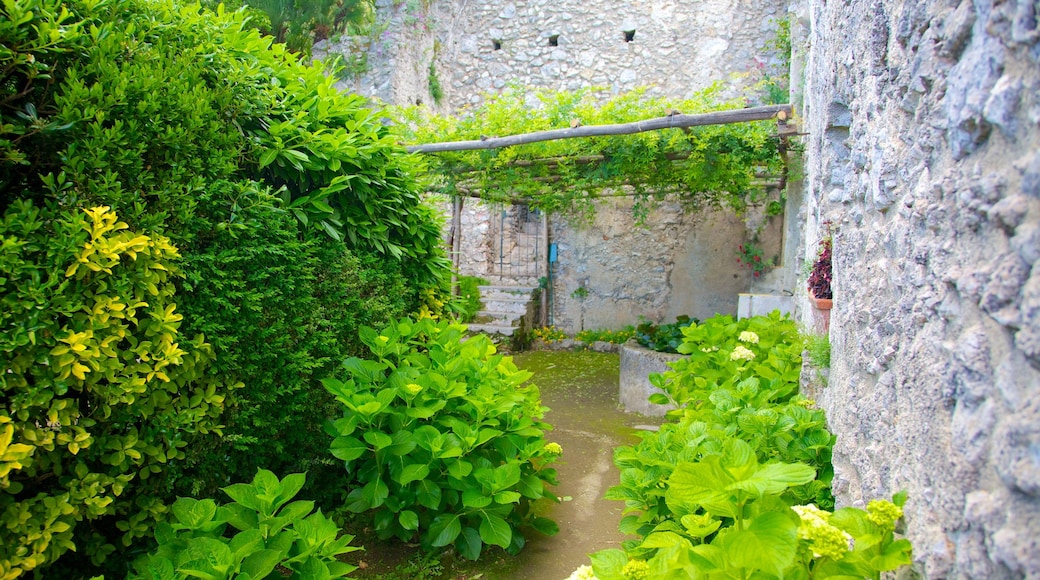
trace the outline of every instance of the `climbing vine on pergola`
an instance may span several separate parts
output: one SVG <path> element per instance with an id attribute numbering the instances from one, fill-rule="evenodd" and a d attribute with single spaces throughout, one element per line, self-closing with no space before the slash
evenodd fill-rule
<path id="1" fill-rule="evenodd" d="M 746 98 L 722 99 L 723 85 L 717 84 L 684 100 L 651 97 L 641 90 L 604 99 L 602 91 L 531 92 L 515 87 L 477 109 L 463 111 L 459 117 L 438 116 L 423 108 L 397 109 L 396 136 L 415 152 L 426 153 L 431 190 L 457 197 L 473 197 L 502 202 L 522 202 L 549 212 L 588 216 L 597 197 L 634 194 L 642 203 L 671 193 L 688 207 L 729 207 L 739 211 L 751 204 L 763 203 L 784 177 L 786 139 L 779 130 L 791 113 L 788 104 L 748 108 Z"/>

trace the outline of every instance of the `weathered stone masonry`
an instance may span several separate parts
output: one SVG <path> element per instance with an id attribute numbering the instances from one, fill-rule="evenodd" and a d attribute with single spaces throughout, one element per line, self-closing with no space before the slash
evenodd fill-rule
<path id="1" fill-rule="evenodd" d="M 806 257 L 813 258 L 822 220 L 834 225 L 835 308 L 832 315 L 833 369 L 821 400 L 838 440 L 835 450 L 836 492 L 840 502 L 857 504 L 907 488 L 910 498 L 905 515 L 919 570 L 929 578 L 1039 578 L 1040 574 L 1040 270 L 1040 54 L 1035 1 L 812 2 L 802 6 L 802 24 L 810 29 L 804 116 L 809 135 L 806 162 L 808 179 Z"/>

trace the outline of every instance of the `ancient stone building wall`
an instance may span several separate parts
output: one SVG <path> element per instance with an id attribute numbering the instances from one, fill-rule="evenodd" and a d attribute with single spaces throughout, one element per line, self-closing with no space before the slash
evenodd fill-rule
<path id="1" fill-rule="evenodd" d="M 786 18 L 786 2 L 778 0 L 708 0 L 695 6 L 676 0 L 617 2 L 610 0 L 538 0 L 523 2 L 507 0 L 377 0 L 380 23 L 372 37 L 316 46 L 315 55 L 347 53 L 359 46 L 367 48 L 369 70 L 358 78 L 341 81 L 340 87 L 396 104 L 425 103 L 446 112 L 459 112 L 512 84 L 533 88 L 572 90 L 595 85 L 616 92 L 647 86 L 650 93 L 681 98 L 722 79 L 735 88 L 757 82 L 774 59 L 777 20 Z M 717 312 L 736 313 L 737 294 L 751 288 L 751 272 L 735 265 L 736 247 L 746 239 L 743 220 L 719 214 L 687 215 L 671 203 L 648 220 L 645 228 L 634 227 L 630 204 L 603 203 L 594 227 L 573 226 L 558 216 L 552 217 L 552 239 L 561 248 L 553 295 L 554 323 L 569 332 L 639 323 L 640 316 L 669 323 L 678 314 L 709 316 Z M 487 277 L 496 231 L 484 219 L 494 220 L 499 211 L 467 199 L 463 223 L 461 273 Z M 578 301 L 571 293 L 581 284 L 588 285 L 592 296 Z M 684 229 L 695 223 L 710 224 L 714 232 L 706 238 L 707 225 L 688 237 Z M 429 87 L 435 77 L 444 94 L 436 103 Z M 653 272 L 643 275 L 648 262 L 653 262 Z M 708 268 L 717 259 L 724 265 Z M 625 32 L 635 32 L 627 42 Z"/>
<path id="2" fill-rule="evenodd" d="M 810 1 L 800 8 L 809 31 L 804 117 L 808 133 L 805 256 L 812 259 L 823 220 L 833 222 L 834 309 L 831 317 L 832 370 L 820 401 L 838 438 L 834 453 L 836 494 L 842 504 L 859 504 L 907 488 L 907 536 L 913 541 L 918 568 L 929 578 L 1040 578 L 1040 250 L 1040 48 L 1035 1 L 954 0 L 930 1 L 850 0 L 846 2 Z"/>

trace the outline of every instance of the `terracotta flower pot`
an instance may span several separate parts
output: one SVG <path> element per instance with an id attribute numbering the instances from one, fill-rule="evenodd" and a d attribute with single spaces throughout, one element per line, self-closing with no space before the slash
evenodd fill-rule
<path id="1" fill-rule="evenodd" d="M 829 328 L 830 312 L 833 305 L 833 299 L 817 299 L 810 290 L 809 295 L 810 301 L 813 308 L 813 315 L 814 327 L 816 331 L 822 334 L 829 334 Z"/>

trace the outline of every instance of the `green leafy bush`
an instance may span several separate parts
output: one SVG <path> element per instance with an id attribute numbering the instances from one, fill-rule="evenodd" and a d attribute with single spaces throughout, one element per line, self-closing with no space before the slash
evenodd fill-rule
<path id="1" fill-rule="evenodd" d="M 479 286 L 489 284 L 488 280 L 479 277 L 471 276 L 459 276 L 457 281 L 458 287 L 458 298 L 452 303 L 458 314 L 458 319 L 462 322 L 469 322 L 474 318 L 481 307 L 481 298 Z"/>
<path id="2" fill-rule="evenodd" d="M 636 332 L 634 327 L 630 326 L 620 330 L 598 329 L 593 329 L 580 331 L 575 338 L 577 340 L 586 344 L 591 344 L 597 342 L 607 342 L 613 344 L 622 344 L 632 338 Z"/>
<path id="3" fill-rule="evenodd" d="M 651 383 L 664 391 L 650 400 L 677 405 L 658 432 L 646 434 L 638 445 L 616 449 L 615 462 L 621 470 L 621 481 L 606 496 L 626 503 L 621 530 L 639 538 L 625 543 L 625 550 L 610 550 L 591 555 L 596 578 L 611 580 L 641 576 L 649 578 L 688 577 L 818 578 L 848 576 L 875 578 L 910 561 L 910 543 L 893 538 L 894 523 L 901 515 L 902 495 L 893 502 L 874 502 L 868 511 L 845 509 L 830 513 L 833 502 L 829 487 L 833 472 L 830 460 L 834 438 L 826 429 L 825 417 L 798 393 L 802 341 L 793 322 L 777 313 L 738 321 L 721 315 L 687 328 L 678 351 L 690 356 L 671 364 L 672 371 L 650 375 Z"/>
<path id="4" fill-rule="evenodd" d="M 358 550 L 349 544 L 353 536 L 343 534 L 333 521 L 314 509 L 313 501 L 291 501 L 305 484 L 305 474 L 288 475 L 281 481 L 270 471 L 260 469 L 250 484 L 237 483 L 223 489 L 234 503 L 219 505 L 212 499 L 179 498 L 172 506 L 172 519 L 157 526 L 155 532 L 158 548 L 135 563 L 135 573 L 128 577 L 133 580 L 164 580 L 181 577 L 212 578 L 303 578 L 320 580 L 345 577 L 357 567 L 337 560 L 337 556 Z"/>
<path id="5" fill-rule="evenodd" d="M 540 420 L 544 412 L 536 386 L 523 384 L 532 374 L 518 370 L 509 357 L 495 354 L 495 346 L 482 334 L 463 341 L 465 326 L 425 318 L 416 322 L 404 318 L 379 332 L 367 327 L 361 330 L 361 339 L 371 351 L 371 361 L 353 357 L 342 364 L 348 379 L 326 379 L 323 384 L 345 406 L 344 416 L 329 425 L 332 454 L 344 462 L 355 488 L 346 497 L 345 509 L 355 513 L 370 512 L 378 536 L 409 541 L 417 537 L 426 550 L 452 545 L 465 557 L 477 560 L 485 544 L 499 546 L 514 554 L 525 545 L 522 528 L 529 526 L 543 533 L 556 533 L 556 524 L 532 512 L 532 501 L 557 499 L 545 486 L 556 484 L 556 471 L 549 466 L 560 452 L 559 445 L 545 442 L 544 432 L 551 427 Z"/>
<path id="6" fill-rule="evenodd" d="M 440 291 L 448 271 L 439 242 L 439 222 L 420 198 L 415 161 L 390 139 L 377 114 L 365 108 L 360 98 L 339 93 L 319 65 L 307 65 L 251 28 L 244 13 L 210 12 L 168 0 L 10 0 L 0 10 L 0 211 L 22 212 L 23 199 L 46 209 L 39 231 L 65 233 L 64 221 L 80 207 L 108 206 L 139 235 L 181 248 L 183 277 L 156 285 L 166 293 L 177 289 L 177 310 L 140 319 L 142 337 L 124 338 L 115 356 L 156 346 L 148 325 L 185 315 L 180 331 L 190 337 L 204 331 L 218 357 L 200 340 L 178 342 L 185 352 L 177 376 L 162 368 L 177 389 L 168 398 L 189 397 L 192 404 L 144 403 L 137 394 L 131 415 L 113 414 L 111 428 L 130 442 L 121 447 L 61 443 L 39 469 L 61 472 L 39 487 L 73 485 L 79 458 L 100 452 L 116 479 L 129 461 L 133 480 L 84 484 L 68 493 L 101 498 L 117 484 L 127 489 L 107 506 L 102 498 L 90 509 L 111 519 L 94 521 L 94 514 L 55 501 L 63 522 L 77 522 L 76 547 L 46 573 L 60 578 L 86 574 L 119 544 L 109 571 L 119 576 L 138 539 L 166 512 L 163 498 L 204 492 L 251 476 L 261 461 L 284 472 L 311 469 L 310 485 L 324 488 L 333 469 L 316 426 L 334 412 L 330 397 L 316 382 L 346 356 L 361 351 L 356 335 L 359 324 L 382 324 L 413 308 L 423 291 Z M 74 312 L 48 296 L 54 288 L 76 292 L 46 267 L 65 271 L 56 239 L 37 243 L 39 271 L 23 279 L 5 272 L 4 298 L 14 301 L 0 339 L 21 348 L 50 348 L 65 335 L 35 321 L 72 319 Z M 6 532 L 40 545 L 17 557 L 41 567 L 73 545 L 35 535 L 36 514 L 23 527 L 16 516 L 5 518 Z M 95 421 L 104 408 L 59 382 L 54 387 L 74 412 Z M 43 425 L 40 437 L 53 433 L 49 399 L 41 396 L 29 423 Z M 21 384 L 5 376 L 5 397 L 36 397 L 44 382 Z M 191 439 L 194 431 L 210 431 L 222 404 L 228 438 Z M 136 290 L 128 283 L 97 291 L 130 307 Z M 162 444 L 151 442 L 144 415 L 162 417 Z M 21 458 L 21 427 L 13 424 L 8 452 Z M 246 381 L 246 386 L 225 399 L 218 385 Z M 56 406 L 63 438 L 74 430 Z M 7 495 L 25 502 L 34 486 Z M 104 391 L 124 405 L 133 397 Z M 291 420 L 287 414 L 299 412 L 313 421 Z M 64 527 L 54 538 L 73 538 Z M 174 302 L 148 300 L 148 308 Z"/>
<path id="7" fill-rule="evenodd" d="M 38 208 L 26 201 L 17 201 L 5 211 L 0 227 L 0 384 L 5 404 L 0 413 L 0 538 L 0 576 L 11 577 L 41 569 L 72 549 L 97 564 L 145 534 L 167 509 L 161 500 L 168 488 L 168 464 L 185 458 L 184 450 L 194 435 L 216 430 L 228 387 L 204 373 L 214 354 L 201 335 L 189 340 L 180 331 L 182 317 L 174 301 L 178 253 L 166 237 L 135 233 L 106 206 L 78 212 Z"/>
<path id="8" fill-rule="evenodd" d="M 359 326 L 384 324 L 408 311 L 416 302 L 415 289 L 408 288 L 397 264 L 347 250 L 344 245 L 316 232 L 307 232 L 293 216 L 276 208 L 280 202 L 259 188 L 224 182 L 197 196 L 198 217 L 185 234 L 193 241 L 186 256 L 183 301 L 186 328 L 209 336 L 217 357 L 211 372 L 246 383 L 229 399 L 222 437 L 209 437 L 192 446 L 175 490 L 182 495 L 215 497 L 220 487 L 250 478 L 261 467 L 285 473 L 309 471 L 307 494 L 328 508 L 336 499 L 334 483 L 343 473 L 329 455 L 321 423 L 340 414 L 339 407 L 318 381 L 334 372 L 343 358 L 364 352 L 356 333 Z"/>
<path id="9" fill-rule="evenodd" d="M 635 340 L 643 347 L 659 352 L 670 353 L 676 353 L 679 346 L 683 340 L 683 332 L 686 327 L 697 324 L 698 320 L 685 315 L 677 316 L 676 323 L 658 325 L 651 322 L 643 322 L 635 328 Z"/>
<path id="10" fill-rule="evenodd" d="M 130 225 L 149 232 L 161 227 L 178 244 L 178 232 L 195 218 L 194 197 L 216 181 L 257 181 L 278 191 L 287 207 L 302 222 L 361 251 L 375 253 L 401 264 L 403 273 L 420 286 L 443 285 L 448 263 L 440 246 L 440 219 L 422 200 L 416 173 L 418 162 L 398 145 L 361 97 L 338 92 L 321 64 L 307 64 L 248 26 L 245 13 L 211 12 L 170 2 L 80 0 L 61 4 L 50 0 L 13 0 L 6 9 L 13 19 L 0 28 L 0 40 L 9 51 L 0 56 L 0 86 L 9 87 L 0 128 L 0 159 L 8 160 L 0 169 L 5 196 L 40 198 L 59 195 L 66 203 L 101 203 L 112 206 Z"/>

